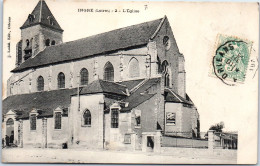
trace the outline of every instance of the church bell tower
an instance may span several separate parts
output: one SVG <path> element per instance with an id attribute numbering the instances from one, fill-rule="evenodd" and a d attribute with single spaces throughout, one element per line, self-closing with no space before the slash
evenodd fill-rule
<path id="1" fill-rule="evenodd" d="M 20 27 L 21 31 L 21 39 L 17 44 L 17 49 L 16 66 L 18 66 L 27 60 L 27 59 L 32 58 L 47 47 L 62 43 L 62 38 L 63 30 L 60 26 L 48 7 L 45 1 L 44 0 L 40 0 L 34 9 L 31 14 L 29 14 L 24 24 Z"/>

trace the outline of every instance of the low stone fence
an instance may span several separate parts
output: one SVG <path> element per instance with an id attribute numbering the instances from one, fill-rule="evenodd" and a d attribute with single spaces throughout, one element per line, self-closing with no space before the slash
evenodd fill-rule
<path id="1" fill-rule="evenodd" d="M 183 157 L 187 156 L 192 157 L 219 157 L 225 159 L 223 158 L 230 159 L 236 159 L 237 157 L 237 150 L 229 149 L 210 149 L 192 148 L 191 148 L 173 147 L 161 147 L 161 153 L 162 153 L 166 155 L 176 156 Z"/>
<path id="2" fill-rule="evenodd" d="M 184 138 L 180 138 L 169 136 L 162 136 L 161 145 L 163 147 L 175 147 L 192 148 L 208 148 L 208 140 L 204 139 L 200 139 Z"/>
<path id="3" fill-rule="evenodd" d="M 227 149 L 237 149 L 237 134 L 232 134 L 232 138 L 236 137 L 236 142 L 233 140 L 230 141 L 226 139 L 229 139 L 230 133 L 228 133 L 214 134 L 215 130 L 210 130 L 206 132 L 195 133 L 189 132 L 175 132 L 164 134 L 163 134 L 159 131 L 155 132 L 151 132 L 143 133 L 142 140 L 142 151 L 145 152 L 164 152 L 168 151 L 172 148 L 173 148 L 175 152 L 176 148 L 181 148 L 185 149 L 189 148 L 194 149 L 204 149 L 203 154 L 207 150 L 212 153 L 215 152 L 220 151 L 225 149 L 226 145 L 225 143 L 228 141 L 232 143 L 232 147 Z M 186 151 L 184 152 L 188 151 L 190 150 L 184 150 Z M 223 154 L 222 152 L 219 153 Z"/>

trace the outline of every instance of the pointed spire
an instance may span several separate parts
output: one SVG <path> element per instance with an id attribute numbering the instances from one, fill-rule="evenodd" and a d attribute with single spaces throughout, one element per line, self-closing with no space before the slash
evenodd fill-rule
<path id="1" fill-rule="evenodd" d="M 46 0 L 39 0 L 38 4 L 36 6 L 32 12 L 28 17 L 25 22 L 20 29 L 22 29 L 39 24 L 43 25 L 48 27 L 62 32 L 63 30 L 58 23 L 50 10 L 47 5 L 45 1 Z"/>

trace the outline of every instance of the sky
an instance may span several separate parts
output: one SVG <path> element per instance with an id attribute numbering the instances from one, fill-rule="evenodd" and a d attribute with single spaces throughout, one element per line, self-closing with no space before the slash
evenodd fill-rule
<path id="1" fill-rule="evenodd" d="M 256 58 L 258 51 L 258 16 L 256 3 L 238 4 L 240 3 L 207 3 L 187 2 L 183 3 L 137 2 L 120 3 L 116 2 L 89 2 L 77 0 L 72 1 L 52 0 L 46 0 L 46 2 L 59 24 L 64 29 L 63 38 L 64 42 L 75 40 L 108 31 L 164 17 L 166 15 L 169 21 L 180 51 L 185 56 L 186 82 L 186 91 L 196 106 L 200 115 L 201 131 L 207 131 L 210 126 L 223 121 L 225 125 L 224 131 L 240 131 L 246 134 L 256 131 L 257 117 L 257 92 L 258 74 L 254 77 L 255 69 L 248 71 L 245 82 L 232 87 L 224 84 L 217 78 L 210 75 L 211 63 L 216 47 L 217 35 L 222 34 L 237 37 L 254 42 L 251 54 L 252 59 Z M 26 0 L 26 2 L 18 0 L 6 0 L 4 4 L 3 51 L 3 97 L 5 97 L 5 91 L 7 79 L 11 76 L 10 72 L 15 66 L 16 44 L 20 39 L 21 35 L 19 27 L 24 23 L 26 19 L 38 2 L 38 0 Z M 118 13 L 78 12 L 78 9 L 99 9 L 116 10 L 130 9 L 139 10 L 139 13 Z M 11 58 L 7 58 L 7 33 L 11 30 Z M 11 17 L 11 29 L 7 29 L 7 22 L 9 17 Z M 253 126 L 249 128 L 246 126 Z"/>

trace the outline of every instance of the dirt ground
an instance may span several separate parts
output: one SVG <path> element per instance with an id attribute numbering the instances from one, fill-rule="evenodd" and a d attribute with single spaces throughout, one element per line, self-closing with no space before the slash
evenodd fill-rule
<path id="1" fill-rule="evenodd" d="M 129 163 L 133 164 L 136 163 L 161 164 L 236 164 L 237 160 L 236 158 L 231 158 L 206 154 L 202 156 L 199 156 L 194 153 L 193 155 L 180 155 L 163 153 L 144 153 L 139 151 L 137 152 L 113 151 L 106 151 L 71 149 L 31 149 L 12 148 L 8 149 L 2 149 L 2 162 L 36 163 Z"/>

